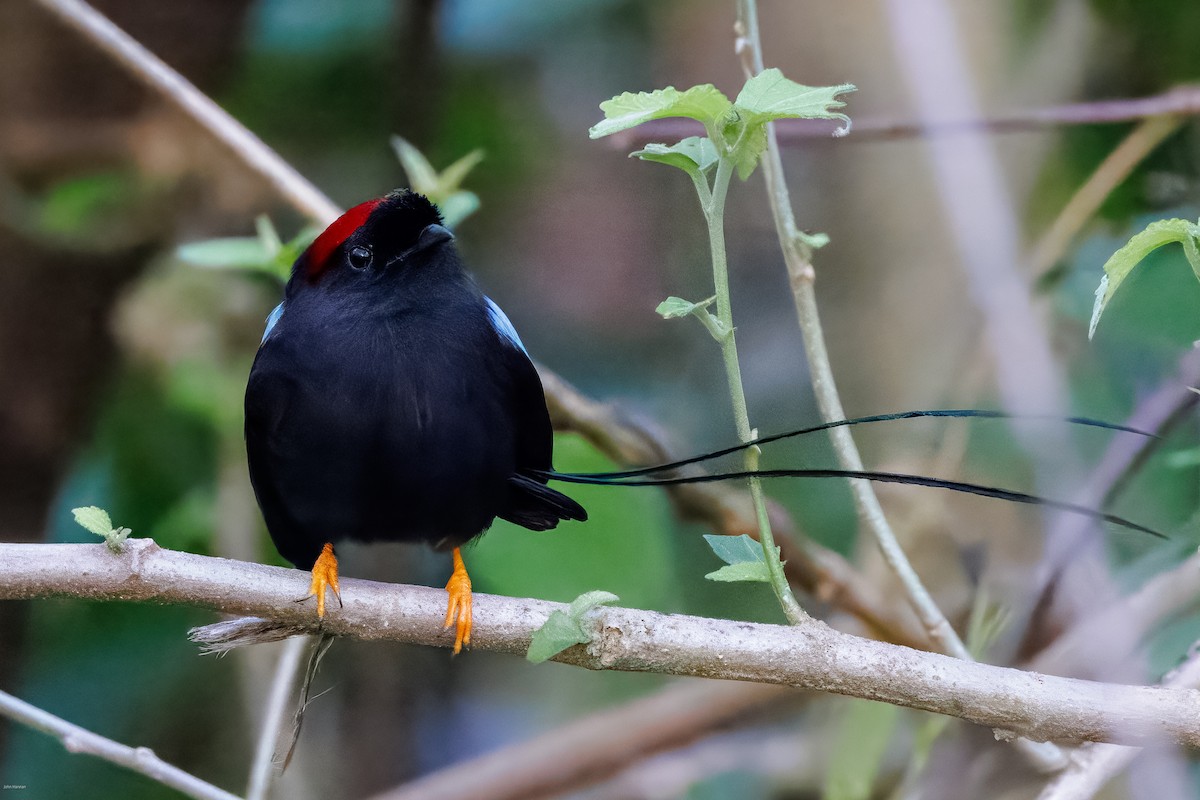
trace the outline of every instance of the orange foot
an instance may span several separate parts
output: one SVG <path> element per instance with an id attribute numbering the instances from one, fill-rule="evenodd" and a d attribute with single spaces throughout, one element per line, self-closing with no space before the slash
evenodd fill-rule
<path id="1" fill-rule="evenodd" d="M 465 645 L 470 645 L 472 624 L 472 599 L 471 582 L 460 553 L 460 548 L 454 548 L 452 556 L 454 565 L 453 572 L 445 588 L 448 593 L 448 606 L 443 629 L 447 629 L 452 625 L 456 625 L 456 636 L 452 654 L 458 654 Z"/>
<path id="2" fill-rule="evenodd" d="M 327 588 L 332 591 L 341 606 L 341 602 L 338 578 L 338 562 L 333 550 L 333 543 L 326 543 L 312 570 L 312 578 L 308 595 L 296 602 L 302 602 L 313 596 L 317 597 L 317 612 L 318 618 L 323 618 L 325 614 L 325 596 Z"/>

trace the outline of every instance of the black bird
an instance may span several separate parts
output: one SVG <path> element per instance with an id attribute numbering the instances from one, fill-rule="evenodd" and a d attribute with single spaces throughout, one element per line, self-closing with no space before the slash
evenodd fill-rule
<path id="1" fill-rule="evenodd" d="M 327 228 L 295 262 L 282 304 L 272 313 L 249 377 L 245 403 L 245 433 L 251 481 L 271 536 L 280 554 L 297 567 L 313 571 L 309 596 L 316 596 L 318 617 L 324 617 L 326 587 L 340 598 L 334 545 L 342 540 L 420 542 L 454 553 L 445 626 L 456 624 L 455 653 L 471 640 L 471 584 L 459 550 L 500 518 L 537 531 L 554 528 L 560 520 L 586 520 L 586 512 L 578 503 L 545 484 L 551 468 L 552 431 L 540 379 L 517 334 L 502 310 L 482 293 L 464 266 L 436 207 L 418 193 L 399 191 L 354 207 Z"/>

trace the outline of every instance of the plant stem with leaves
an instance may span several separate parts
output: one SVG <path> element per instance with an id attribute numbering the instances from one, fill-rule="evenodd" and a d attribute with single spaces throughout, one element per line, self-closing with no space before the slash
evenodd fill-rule
<path id="1" fill-rule="evenodd" d="M 697 174 L 695 180 L 708 230 L 713 272 L 718 327 L 722 334 L 718 339 L 721 347 L 738 437 L 743 444 L 754 438 L 740 368 L 733 322 L 724 231 L 724 217 L 725 201 L 734 167 L 729 159 L 723 158 L 718 162 L 711 192 L 702 174 Z M 797 601 L 785 576 L 771 528 L 761 481 L 751 477 L 749 484 L 764 559 L 770 583 L 788 620 L 794 625 L 809 617 Z M 744 462 L 746 471 L 757 471 L 759 459 L 759 448 L 751 447 L 745 451 Z"/>
<path id="2" fill-rule="evenodd" d="M 648 93 L 625 93 L 600 105 L 607 118 L 589 132 L 594 139 L 664 117 L 690 117 L 704 124 L 707 137 L 690 137 L 672 145 L 650 144 L 633 156 L 683 169 L 693 180 L 707 224 L 716 294 L 702 303 L 692 303 L 677 297 L 668 298 L 657 310 L 666 318 L 695 315 L 721 346 L 738 437 L 745 444 L 753 439 L 737 351 L 730 296 L 724 232 L 725 201 L 734 170 L 744 181 L 754 170 L 767 145 L 767 124 L 774 119 L 793 117 L 849 118 L 833 110 L 841 106 L 835 95 L 853 90 L 853 86 L 809 87 L 796 84 L 772 68 L 748 79 L 734 103 L 712 85 L 696 86 L 681 92 L 672 87 Z M 752 478 L 749 483 L 762 552 L 761 559 L 752 563 L 729 561 L 740 569 L 732 573 L 721 570 L 711 576 L 715 580 L 746 580 L 770 583 L 789 621 L 795 624 L 808 618 L 790 590 L 774 541 L 760 480 Z M 751 473 L 758 470 L 759 450 L 754 446 L 745 451 L 745 469 Z M 706 308 L 715 301 L 716 315 Z"/>

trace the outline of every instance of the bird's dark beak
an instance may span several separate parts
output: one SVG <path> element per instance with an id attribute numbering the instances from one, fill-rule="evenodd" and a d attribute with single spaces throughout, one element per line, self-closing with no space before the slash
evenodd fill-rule
<path id="1" fill-rule="evenodd" d="M 432 247 L 439 244 L 453 240 L 455 235 L 447 228 L 440 224 L 431 224 L 423 229 L 414 247 L 412 248 L 412 252 L 418 252 Z"/>
<path id="2" fill-rule="evenodd" d="M 443 243 L 451 241 L 455 238 L 452 232 L 442 224 L 432 224 L 425 227 L 419 235 L 416 243 L 396 257 L 388 261 L 386 265 L 404 261 L 416 254 L 435 247 Z"/>

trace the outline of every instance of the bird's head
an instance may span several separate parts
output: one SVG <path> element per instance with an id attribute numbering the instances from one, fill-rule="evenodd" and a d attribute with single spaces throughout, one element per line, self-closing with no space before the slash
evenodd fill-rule
<path id="1" fill-rule="evenodd" d="M 368 285 L 392 275 L 419 268 L 432 260 L 455 237 L 443 224 L 439 211 L 426 197 L 408 190 L 398 190 L 380 198 L 362 203 L 346 212 L 321 233 L 297 260 L 293 268 L 289 291 L 306 286 Z"/>

